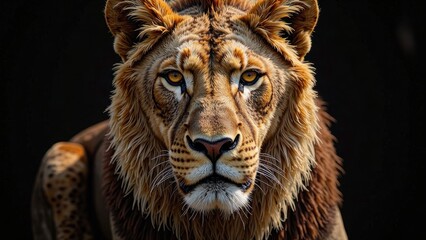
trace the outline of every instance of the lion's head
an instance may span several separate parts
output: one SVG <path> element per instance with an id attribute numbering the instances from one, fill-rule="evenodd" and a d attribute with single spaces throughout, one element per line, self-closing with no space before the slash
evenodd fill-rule
<path id="1" fill-rule="evenodd" d="M 316 139 L 317 123 L 313 74 L 310 66 L 303 60 L 310 47 L 310 36 L 317 21 L 318 7 L 315 0 L 304 1 L 290 0 L 265 0 L 254 4 L 249 1 L 223 0 L 212 1 L 192 0 L 179 0 L 167 3 L 162 0 L 108 0 L 105 11 L 107 23 L 115 38 L 114 48 L 123 60 L 116 68 L 115 87 L 110 108 L 112 146 L 116 150 L 113 159 L 117 167 L 116 172 L 123 179 L 125 191 L 134 196 L 136 206 L 145 214 L 150 215 L 154 224 L 171 227 L 177 234 L 193 234 L 196 238 L 208 234 L 218 238 L 261 238 L 274 227 L 279 227 L 298 192 L 309 178 L 314 159 L 313 147 Z M 219 225 L 223 232 L 216 231 Z"/>

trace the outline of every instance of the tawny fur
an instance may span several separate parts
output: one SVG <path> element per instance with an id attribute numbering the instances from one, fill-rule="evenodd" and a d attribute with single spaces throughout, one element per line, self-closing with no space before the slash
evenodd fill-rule
<path id="1" fill-rule="evenodd" d="M 129 238 L 154 236 L 156 231 L 180 239 L 259 239 L 272 238 L 317 239 L 330 237 L 340 201 L 340 194 L 337 188 L 340 162 L 333 148 L 333 136 L 328 132 L 329 116 L 320 109 L 321 105 L 314 90 L 315 81 L 313 69 L 304 59 L 311 46 L 311 35 L 317 22 L 319 10 L 316 1 L 280 0 L 247 1 L 227 0 L 178 0 L 167 3 L 161 0 L 108 0 L 105 9 L 106 22 L 115 38 L 114 49 L 123 61 L 116 66 L 112 102 L 108 110 L 110 114 L 108 140 L 109 150 L 105 158 L 104 194 L 109 205 L 114 235 L 124 239 Z M 247 178 L 255 181 L 245 194 L 249 197 L 248 203 L 234 212 L 217 210 L 199 212 L 187 205 L 183 199 L 185 195 L 179 188 L 179 183 L 192 184 L 190 176 L 192 170 L 208 161 L 188 148 L 185 138 L 188 134 L 208 136 L 229 136 L 241 135 L 242 142 L 231 155 L 223 156 L 221 161 L 241 173 L 232 181 L 240 183 Z M 160 72 L 168 68 L 178 69 L 187 81 L 184 90 L 167 86 L 159 76 Z M 254 67 L 265 73 L 260 84 L 255 87 L 245 86 L 242 91 L 236 83 L 244 70 Z M 316 212 L 312 213 L 302 209 L 308 206 Z"/>

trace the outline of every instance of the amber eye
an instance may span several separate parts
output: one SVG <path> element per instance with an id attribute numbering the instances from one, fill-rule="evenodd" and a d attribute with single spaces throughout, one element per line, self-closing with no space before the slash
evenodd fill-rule
<path id="1" fill-rule="evenodd" d="M 169 81 L 170 82 L 174 84 L 180 84 L 183 79 L 183 75 L 180 72 L 172 70 L 167 73 L 167 78 Z"/>
<path id="2" fill-rule="evenodd" d="M 175 70 L 167 70 L 159 74 L 162 77 L 171 85 L 174 86 L 182 86 L 184 83 L 184 78 L 182 74 L 179 71 Z"/>
<path id="3" fill-rule="evenodd" d="M 262 74 L 254 70 L 248 70 L 244 72 L 243 72 L 240 78 L 240 84 L 248 86 L 255 84 L 257 81 L 262 75 Z"/>
<path id="4" fill-rule="evenodd" d="M 250 83 L 256 80 L 258 73 L 254 71 L 246 71 L 241 75 L 242 81 L 243 79 L 246 83 Z"/>

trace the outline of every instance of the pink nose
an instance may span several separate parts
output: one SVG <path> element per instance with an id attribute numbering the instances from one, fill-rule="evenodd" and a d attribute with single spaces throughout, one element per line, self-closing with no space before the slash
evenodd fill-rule
<path id="1" fill-rule="evenodd" d="M 229 151 L 233 149 L 237 146 L 239 138 L 238 134 L 234 141 L 233 139 L 227 138 L 223 138 L 213 142 L 201 138 L 197 138 L 193 142 L 189 136 L 187 136 L 188 145 L 194 150 L 200 152 L 204 153 L 212 162 L 216 162 L 223 153 Z"/>

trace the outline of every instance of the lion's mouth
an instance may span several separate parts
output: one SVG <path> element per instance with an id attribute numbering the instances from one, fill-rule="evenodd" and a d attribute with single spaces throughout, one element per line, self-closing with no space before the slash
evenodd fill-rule
<path id="1" fill-rule="evenodd" d="M 236 185 L 238 187 L 244 192 L 248 190 L 252 184 L 252 180 L 249 180 L 243 183 L 237 183 L 221 175 L 215 173 L 193 184 L 189 185 L 187 185 L 182 181 L 179 182 L 179 186 L 183 193 L 187 194 L 194 190 L 196 187 L 202 184 L 207 184 L 216 186 L 225 183 Z"/>

